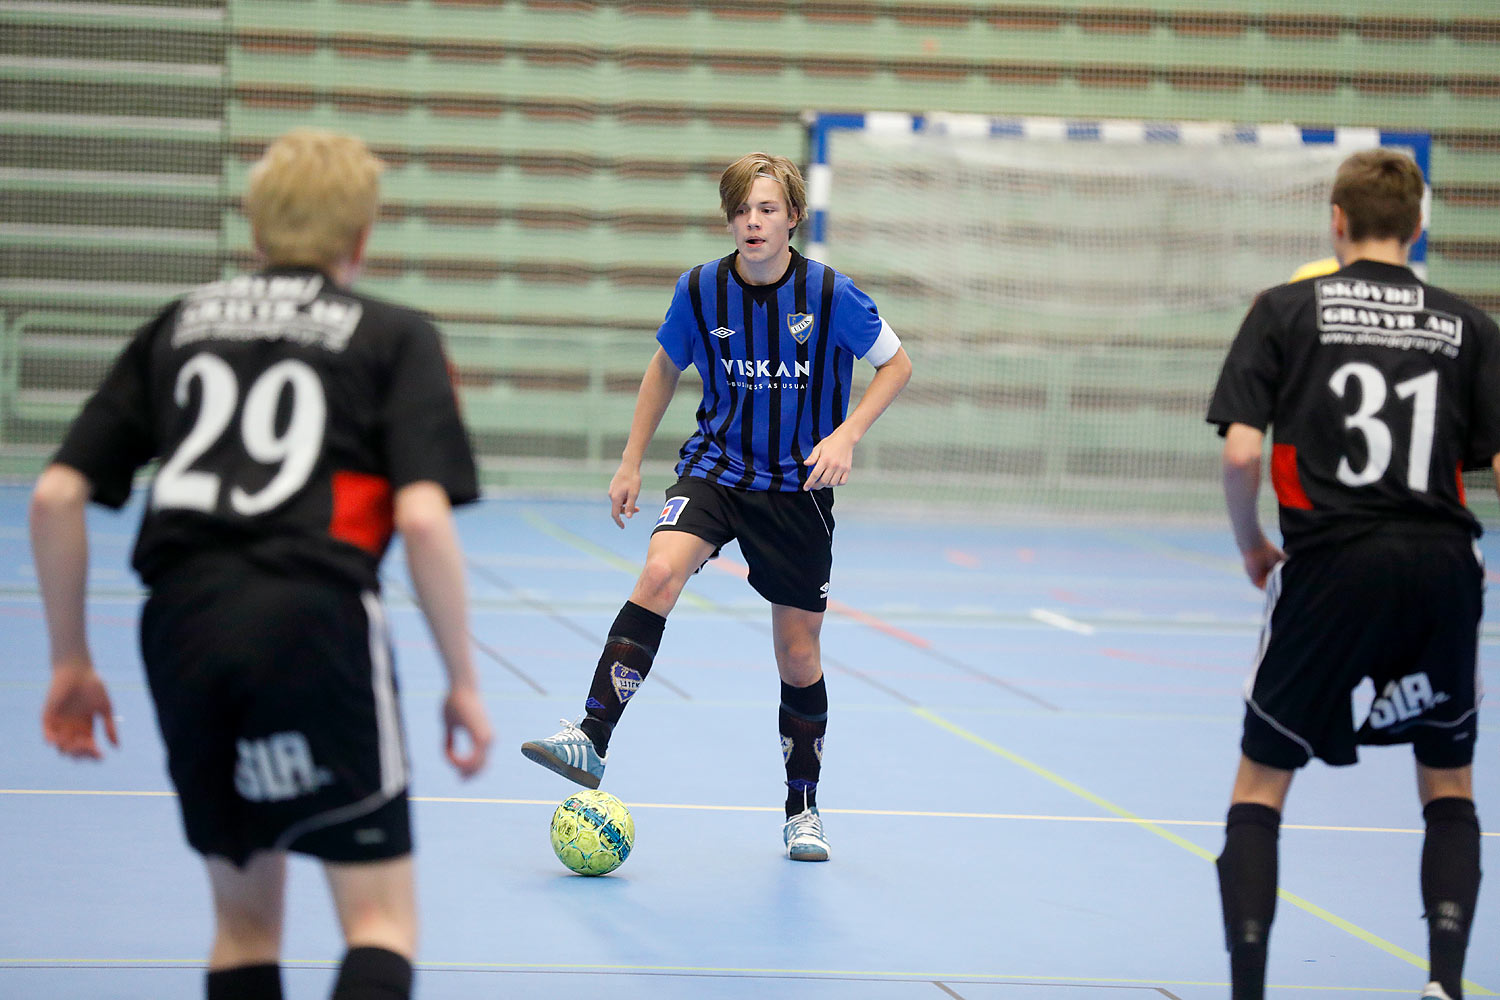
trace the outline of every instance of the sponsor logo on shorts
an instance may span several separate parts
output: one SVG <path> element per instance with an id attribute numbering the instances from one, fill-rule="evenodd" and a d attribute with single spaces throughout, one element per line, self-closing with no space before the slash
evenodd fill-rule
<path id="1" fill-rule="evenodd" d="M 1429 678 L 1425 672 L 1417 672 L 1389 682 L 1372 704 L 1368 724 L 1373 729 L 1384 729 L 1398 723 L 1407 721 L 1451 699 L 1446 693 L 1433 691 Z"/>
<path id="2" fill-rule="evenodd" d="M 243 799 L 254 802 L 269 802 L 284 801 L 314 793 L 321 787 L 334 781 L 328 769 L 316 766 L 306 737 L 298 731 L 286 731 L 255 739 L 245 739 L 237 741 L 238 757 L 235 775 L 235 787 Z"/>
<path id="3" fill-rule="evenodd" d="M 793 313 L 785 315 L 789 333 L 799 344 L 805 344 L 812 332 L 814 324 L 814 315 L 805 313 Z"/>
<path id="4" fill-rule="evenodd" d="M 658 518 L 655 527 L 660 527 L 666 525 L 675 525 L 679 519 L 690 498 L 685 496 L 675 496 L 667 500 Z"/>
<path id="5" fill-rule="evenodd" d="M 784 764 L 788 762 L 794 747 L 794 741 L 791 736 L 783 735 L 780 738 Z"/>
<path id="6" fill-rule="evenodd" d="M 829 589 L 829 583 L 825 582 L 820 588 L 820 597 L 825 599 L 828 597 Z"/>
<path id="7" fill-rule="evenodd" d="M 710 331 L 713 336 L 719 339 L 725 339 L 733 335 L 735 331 L 725 327 L 719 327 Z"/>
<path id="8" fill-rule="evenodd" d="M 615 660 L 610 666 L 610 680 L 620 704 L 624 704 L 636 693 L 643 679 L 641 673 Z"/>

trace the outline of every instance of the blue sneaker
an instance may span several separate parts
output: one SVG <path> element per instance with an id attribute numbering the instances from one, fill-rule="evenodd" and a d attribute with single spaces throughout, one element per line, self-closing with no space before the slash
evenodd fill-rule
<path id="1" fill-rule="evenodd" d="M 785 821 L 783 833 L 788 857 L 796 861 L 826 861 L 829 857 L 829 846 L 823 828 L 817 806 L 810 806 Z"/>
<path id="2" fill-rule="evenodd" d="M 520 748 L 523 756 L 587 788 L 598 789 L 607 761 L 598 754 L 590 737 L 575 723 L 561 720 L 562 728 L 558 733 L 544 739 L 524 743 Z"/>

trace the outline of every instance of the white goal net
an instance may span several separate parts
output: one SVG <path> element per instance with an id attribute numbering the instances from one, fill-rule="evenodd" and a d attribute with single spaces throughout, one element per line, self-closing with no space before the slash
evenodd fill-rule
<path id="1" fill-rule="evenodd" d="M 998 120 L 968 116 L 823 116 L 813 123 L 808 255 L 834 265 L 870 293 L 907 346 L 916 366 L 912 385 L 861 446 L 856 473 L 881 495 L 903 500 L 1076 513 L 1188 513 L 1220 510 L 1218 439 L 1202 417 L 1227 346 L 1256 292 L 1287 280 L 1300 265 L 1329 255 L 1328 195 L 1336 165 L 1354 149 L 1392 140 L 1368 129 L 1312 133 L 1291 127 Z"/>

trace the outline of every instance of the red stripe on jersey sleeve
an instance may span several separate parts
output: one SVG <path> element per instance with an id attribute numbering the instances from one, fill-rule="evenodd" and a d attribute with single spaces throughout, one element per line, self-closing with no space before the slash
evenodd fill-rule
<path id="1" fill-rule="evenodd" d="M 1460 463 L 1456 468 L 1455 473 L 1457 488 L 1458 501 L 1460 505 L 1466 506 L 1466 493 L 1463 478 L 1463 467 Z"/>
<path id="2" fill-rule="evenodd" d="M 1284 444 L 1274 444 L 1272 449 L 1271 476 L 1272 483 L 1280 504 L 1285 507 L 1303 510 L 1313 510 L 1313 505 L 1303 489 L 1297 469 L 1296 446 Z"/>
<path id="3" fill-rule="evenodd" d="M 389 481 L 383 477 L 350 471 L 337 471 L 332 476 L 332 510 L 329 531 L 331 537 L 354 545 L 378 557 L 382 555 L 393 532 L 393 517 L 392 496 Z"/>

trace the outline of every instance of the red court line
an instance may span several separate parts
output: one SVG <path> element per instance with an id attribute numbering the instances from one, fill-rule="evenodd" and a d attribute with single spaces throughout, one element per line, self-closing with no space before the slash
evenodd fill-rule
<path id="1" fill-rule="evenodd" d="M 839 614 L 888 636 L 922 649 L 932 649 L 931 643 L 924 638 L 904 630 L 851 606 L 830 598 L 828 602 L 828 610 Z M 721 556 L 709 562 L 720 570 L 742 579 L 748 579 L 748 567 Z"/>

